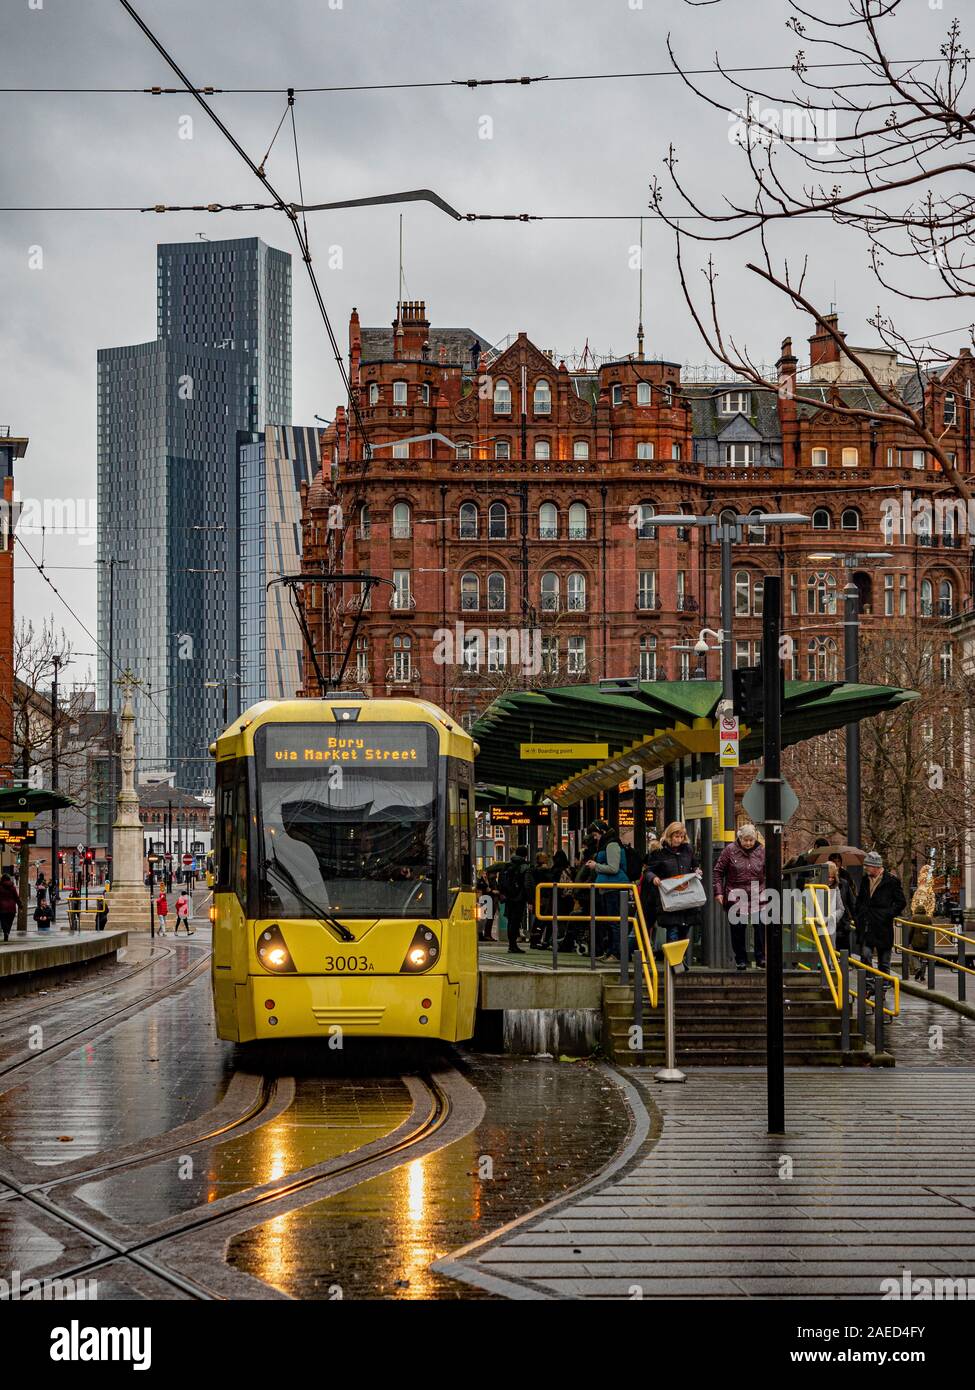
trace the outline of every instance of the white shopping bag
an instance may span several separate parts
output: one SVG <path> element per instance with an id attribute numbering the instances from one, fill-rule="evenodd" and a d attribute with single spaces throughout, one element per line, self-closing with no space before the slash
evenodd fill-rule
<path id="1" fill-rule="evenodd" d="M 706 894 L 700 878 L 694 873 L 690 873 L 660 880 L 659 888 L 662 912 L 689 910 L 704 905 L 706 901 Z"/>

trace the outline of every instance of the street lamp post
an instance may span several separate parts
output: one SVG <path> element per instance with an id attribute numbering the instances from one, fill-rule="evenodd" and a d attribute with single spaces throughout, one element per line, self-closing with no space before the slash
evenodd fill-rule
<path id="1" fill-rule="evenodd" d="M 106 857 L 110 866 L 109 872 L 114 880 L 113 850 L 114 846 L 113 829 L 116 811 L 115 804 L 115 777 L 116 743 L 114 727 L 114 641 L 115 586 L 114 577 L 116 566 L 127 567 L 129 562 L 112 557 L 107 560 L 97 559 L 96 564 L 107 565 L 109 570 L 109 629 L 107 693 L 108 699 L 109 774 L 108 781 L 108 805 L 106 847 Z"/>
<path id="2" fill-rule="evenodd" d="M 859 591 L 852 573 L 866 561 L 894 558 L 890 552 L 815 552 L 808 557 L 813 561 L 840 560 L 847 573 L 847 581 L 843 589 L 844 611 L 844 681 L 851 683 L 859 682 L 859 641 L 860 607 Z M 847 843 L 859 848 L 862 837 L 861 773 L 859 724 L 853 721 L 845 728 L 846 760 Z"/>
<path id="3" fill-rule="evenodd" d="M 707 530 L 711 541 L 719 544 L 721 556 L 721 608 L 722 698 L 720 712 L 731 712 L 733 696 L 733 621 L 732 546 L 740 542 L 745 530 L 754 527 L 778 526 L 783 527 L 804 525 L 812 521 L 808 515 L 797 513 L 762 513 L 726 520 L 714 515 L 691 516 L 680 514 L 653 517 L 653 526 L 698 527 Z M 710 893 L 706 922 L 704 952 L 706 966 L 726 963 L 727 944 L 718 930 L 713 898 Z M 725 836 L 733 835 L 735 828 L 735 805 L 734 800 L 735 768 L 725 768 L 723 774 L 723 827 Z M 714 755 L 708 755 L 702 760 L 704 776 L 714 771 Z M 709 879 L 714 865 L 707 864 Z"/>

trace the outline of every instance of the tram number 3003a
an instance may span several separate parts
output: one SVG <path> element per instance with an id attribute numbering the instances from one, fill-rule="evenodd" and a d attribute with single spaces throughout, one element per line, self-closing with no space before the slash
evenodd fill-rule
<path id="1" fill-rule="evenodd" d="M 324 968 L 329 971 L 342 971 L 362 973 L 374 972 L 374 966 L 366 956 L 329 956 L 324 957 Z"/>

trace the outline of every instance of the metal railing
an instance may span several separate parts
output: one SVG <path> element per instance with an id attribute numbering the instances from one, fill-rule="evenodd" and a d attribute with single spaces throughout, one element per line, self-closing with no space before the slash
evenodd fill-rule
<path id="1" fill-rule="evenodd" d="M 603 883 L 537 883 L 533 908 L 536 920 L 552 924 L 552 969 L 559 970 L 559 926 L 568 923 L 589 923 L 589 967 L 594 970 L 597 964 L 596 949 L 597 923 L 619 922 L 620 932 L 620 983 L 627 983 L 629 976 L 629 923 L 633 923 L 636 950 L 634 962 L 634 991 L 641 1007 L 644 988 L 651 1007 L 656 1008 L 658 1000 L 658 973 L 652 942 L 643 912 L 638 884 Z M 615 891 L 619 898 L 619 911 L 615 914 L 596 913 L 596 891 Z M 585 894 L 589 897 L 589 914 L 559 912 L 559 897 L 578 897 Z M 543 891 L 552 891 L 552 911 L 548 914 L 541 912 L 541 895 Z M 632 911 L 630 905 L 630 895 L 634 901 Z"/>
<path id="2" fill-rule="evenodd" d="M 832 999 L 841 1016 L 841 1050 L 850 1051 L 851 1005 L 856 1002 L 858 1033 L 867 1038 L 867 1008 L 874 1010 L 874 1035 L 873 1042 L 875 1055 L 885 1053 L 884 1029 L 884 1015 L 897 1016 L 900 1011 L 900 981 L 896 975 L 869 964 L 846 949 L 837 952 L 828 929 L 824 907 L 828 902 L 828 884 L 812 883 L 805 885 L 803 926 L 809 928 Z M 889 1009 L 886 1003 L 886 985 L 875 985 L 873 989 L 880 991 L 880 1008 L 867 992 L 866 975 L 878 977 L 893 986 L 893 1002 Z M 851 971 L 861 971 L 863 976 L 863 988 L 856 988 L 851 982 Z M 801 930 L 797 934 L 798 940 L 810 940 Z M 809 966 L 799 962 L 799 968 L 809 970 Z M 822 906 L 819 897 L 820 892 L 824 894 Z"/>
<path id="3" fill-rule="evenodd" d="M 943 923 L 933 922 L 918 922 L 911 919 L 897 917 L 895 921 L 895 938 L 894 949 L 900 953 L 902 977 L 906 980 L 911 972 L 909 956 L 926 962 L 926 987 L 932 990 L 936 989 L 936 972 L 939 967 L 953 970 L 956 974 L 958 1000 L 964 1002 L 967 997 L 967 976 L 975 974 L 975 968 L 969 965 L 970 953 L 966 951 L 966 945 L 975 948 L 975 938 L 959 932 Z M 904 928 L 921 930 L 928 935 L 928 945 L 934 944 L 934 951 L 922 951 L 905 944 Z M 938 937 L 955 941 L 957 960 L 937 954 Z M 929 940 L 932 933 L 935 937 L 934 943 Z"/>

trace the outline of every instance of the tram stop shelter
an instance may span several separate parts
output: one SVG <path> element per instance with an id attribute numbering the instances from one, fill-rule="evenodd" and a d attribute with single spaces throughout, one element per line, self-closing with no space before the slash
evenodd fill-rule
<path id="1" fill-rule="evenodd" d="M 626 827 L 619 798 L 631 801 L 633 847 L 642 854 L 647 846 L 647 788 L 656 785 L 665 824 L 678 819 L 699 823 L 701 855 L 709 901 L 714 844 L 733 837 L 733 830 L 725 830 L 718 762 L 718 708 L 724 698 L 721 682 L 700 680 L 627 682 L 590 684 L 511 692 L 496 698 L 470 730 L 479 747 L 474 770 L 479 785 L 501 790 L 514 801 L 535 804 L 546 801 L 568 813 L 570 836 L 578 838 L 602 806 L 607 820 Z M 782 745 L 789 746 L 891 710 L 918 697 L 916 692 L 896 687 L 840 682 L 785 681 L 782 715 Z M 740 764 L 762 757 L 762 726 L 740 728 Z M 718 939 L 714 922 L 705 936 Z M 705 959 L 714 954 L 706 941 Z"/>

